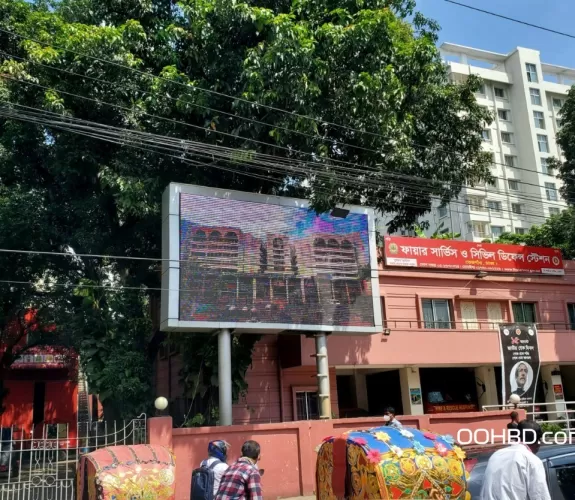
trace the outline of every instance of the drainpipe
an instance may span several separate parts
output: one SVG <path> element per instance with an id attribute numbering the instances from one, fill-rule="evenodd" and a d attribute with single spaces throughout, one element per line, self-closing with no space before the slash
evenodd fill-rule
<path id="1" fill-rule="evenodd" d="M 283 372 L 281 363 L 281 359 L 278 352 L 277 358 L 278 372 L 279 395 L 280 401 L 280 422 L 284 422 L 285 410 L 284 406 L 283 381 Z"/>

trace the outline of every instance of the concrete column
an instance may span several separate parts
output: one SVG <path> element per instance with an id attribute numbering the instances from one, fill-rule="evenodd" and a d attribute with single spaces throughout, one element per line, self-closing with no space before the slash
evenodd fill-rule
<path id="1" fill-rule="evenodd" d="M 423 398 L 421 388 L 419 368 L 415 367 L 400 368 L 400 377 L 403 411 L 404 415 L 424 415 Z M 413 394 L 414 398 L 418 395 L 420 399 L 419 403 L 412 402 L 412 390 L 414 390 Z"/>
<path id="2" fill-rule="evenodd" d="M 367 388 L 366 381 L 366 374 L 360 371 L 354 371 L 354 383 L 357 403 L 357 407 L 367 411 L 369 409 Z"/>
<path id="3" fill-rule="evenodd" d="M 220 425 L 227 426 L 232 424 L 232 385 L 231 362 L 231 334 L 229 329 L 222 329 L 218 334 L 218 375 L 219 397 L 219 419 Z"/>
<path id="4" fill-rule="evenodd" d="M 318 395 L 320 406 L 320 419 L 331 419 L 332 412 L 331 411 L 330 385 L 329 374 L 329 368 L 327 350 L 327 337 L 325 333 L 319 333 L 315 335 L 316 353 L 316 360 L 318 383 Z"/>
<path id="5" fill-rule="evenodd" d="M 481 411 L 483 406 L 494 406 L 498 405 L 498 400 L 497 387 L 494 367 L 488 366 L 475 367 L 476 389 L 477 387 L 478 403 L 479 408 Z M 492 408 L 490 409 L 494 410 L 497 408 Z"/>
<path id="6" fill-rule="evenodd" d="M 541 367 L 541 376 L 543 383 L 543 388 L 546 393 L 545 398 L 546 403 L 552 403 L 542 407 L 542 411 L 551 412 L 558 412 L 547 414 L 549 420 L 558 420 L 561 418 L 567 418 L 566 407 L 564 400 L 564 396 L 562 380 L 559 370 L 557 370 L 558 374 L 553 375 L 552 373 L 557 367 L 553 365 L 545 365 Z M 528 411 L 533 411 L 532 409 L 528 409 Z M 555 422 L 558 424 L 561 422 Z"/>

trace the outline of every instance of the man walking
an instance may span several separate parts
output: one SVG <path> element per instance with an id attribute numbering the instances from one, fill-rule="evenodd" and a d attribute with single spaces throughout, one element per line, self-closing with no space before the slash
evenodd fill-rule
<path id="1" fill-rule="evenodd" d="M 536 456 L 543 433 L 541 427 L 534 421 L 523 420 L 518 424 L 519 442 L 513 444 L 494 453 L 489 459 L 485 473 L 484 482 L 480 496 L 480 500 L 551 500 L 547 484 L 545 469 L 541 460 Z"/>
<path id="2" fill-rule="evenodd" d="M 261 485 L 261 476 L 257 464 L 261 458 L 260 453 L 260 447 L 258 443 L 250 440 L 244 443 L 241 450 L 242 455 L 223 475 L 218 492 L 216 496 L 216 500 L 263 500 Z"/>

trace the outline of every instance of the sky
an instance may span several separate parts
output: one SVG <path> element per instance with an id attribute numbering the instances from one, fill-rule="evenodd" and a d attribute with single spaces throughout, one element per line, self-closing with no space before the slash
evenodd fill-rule
<path id="1" fill-rule="evenodd" d="M 438 22 L 441 27 L 439 43 L 448 42 L 505 54 L 511 52 L 516 46 L 539 50 L 542 62 L 575 68 L 575 38 L 570 38 L 498 18 L 449 3 L 444 0 L 417 0 L 417 9 L 427 16 Z M 575 0 L 456 0 L 462 3 L 575 36 Z"/>

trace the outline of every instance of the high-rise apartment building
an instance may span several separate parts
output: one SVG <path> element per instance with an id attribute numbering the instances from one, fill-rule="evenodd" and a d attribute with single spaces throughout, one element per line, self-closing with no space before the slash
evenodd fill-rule
<path id="1" fill-rule="evenodd" d="M 443 227 L 461 233 L 463 239 L 478 241 L 496 238 L 504 232 L 523 233 L 536 224 L 541 224 L 550 216 L 559 212 L 567 206 L 558 193 L 561 183 L 547 163 L 549 157 L 563 158 L 556 142 L 556 134 L 560 126 L 559 112 L 566 98 L 568 90 L 575 81 L 575 69 L 542 63 L 539 51 L 518 47 L 507 55 L 446 43 L 440 47 L 442 56 L 448 65 L 452 81 L 464 81 L 470 74 L 476 74 L 483 78 L 484 84 L 477 94 L 478 102 L 490 110 L 494 117 L 493 123 L 483 131 L 484 148 L 493 155 L 492 173 L 495 178 L 495 184 L 464 188 L 458 199 L 444 207 L 436 206 L 428 217 L 432 230 L 443 222 Z"/>

